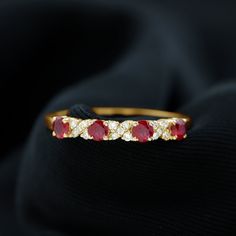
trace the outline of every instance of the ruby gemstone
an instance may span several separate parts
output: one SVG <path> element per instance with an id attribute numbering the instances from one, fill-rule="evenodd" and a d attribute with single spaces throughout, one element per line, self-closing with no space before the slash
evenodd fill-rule
<path id="1" fill-rule="evenodd" d="M 177 140 L 182 140 L 186 134 L 186 126 L 184 121 L 182 120 L 177 120 L 175 124 L 173 124 L 170 128 L 171 134 L 172 136 L 176 136 Z"/>
<path id="2" fill-rule="evenodd" d="M 138 122 L 138 125 L 134 126 L 132 129 L 132 136 L 137 138 L 139 142 L 147 142 L 149 138 L 151 138 L 153 135 L 154 131 L 152 126 L 146 121 L 144 120 L 142 120 Z"/>
<path id="3" fill-rule="evenodd" d="M 104 137 L 108 135 L 108 127 L 105 125 L 104 125 L 103 121 L 99 120 L 96 121 L 88 127 L 88 134 L 96 141 L 102 141 Z"/>
<path id="4" fill-rule="evenodd" d="M 53 130 L 55 134 L 55 136 L 59 139 L 63 139 L 65 135 L 69 133 L 69 123 L 65 123 L 63 122 L 63 118 L 61 117 L 56 117 L 55 121 L 53 123 Z"/>

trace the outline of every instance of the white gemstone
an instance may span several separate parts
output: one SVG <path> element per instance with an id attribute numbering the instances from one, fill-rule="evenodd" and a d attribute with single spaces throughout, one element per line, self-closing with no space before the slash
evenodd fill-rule
<path id="1" fill-rule="evenodd" d="M 94 121 L 95 120 L 86 119 L 88 120 L 85 120 L 81 121 L 79 125 L 81 128 L 82 129 L 84 129 L 91 125 Z"/>
<path id="2" fill-rule="evenodd" d="M 111 139 L 114 140 L 119 138 L 121 136 L 117 133 L 112 133 L 110 136 Z"/>
<path id="3" fill-rule="evenodd" d="M 158 121 L 154 120 L 150 120 L 152 121 L 149 121 L 149 124 L 154 127 L 158 126 Z"/>
<path id="4" fill-rule="evenodd" d="M 80 136 L 85 139 L 88 140 L 86 139 L 91 139 L 91 138 L 88 133 L 86 129 Z"/>
<path id="5" fill-rule="evenodd" d="M 121 123 L 121 126 L 126 130 L 128 130 L 131 126 L 131 121 L 125 121 Z"/>
<path id="6" fill-rule="evenodd" d="M 161 129 L 157 129 L 157 131 L 156 129 L 153 135 L 153 139 L 157 139 L 161 136 L 162 132 L 162 130 Z"/>
<path id="7" fill-rule="evenodd" d="M 81 127 L 79 126 L 76 127 L 72 130 L 71 135 L 74 137 L 78 137 L 82 131 Z"/>
<path id="8" fill-rule="evenodd" d="M 119 135 L 123 135 L 123 134 L 125 131 L 122 127 L 118 127 L 117 132 Z"/>
<path id="9" fill-rule="evenodd" d="M 164 131 L 166 132 L 163 132 L 162 137 L 164 140 L 168 140 L 171 139 L 171 136 L 169 132 L 168 131 Z"/>
<path id="10" fill-rule="evenodd" d="M 83 120 L 79 125 L 81 129 L 83 129 L 87 127 L 87 123 L 86 120 Z"/>
<path id="11" fill-rule="evenodd" d="M 78 120 L 73 118 L 72 117 L 69 121 L 70 125 L 70 128 L 73 129 L 78 125 Z"/>
<path id="12" fill-rule="evenodd" d="M 133 139 L 131 138 L 133 138 L 131 133 L 129 132 L 127 132 L 123 134 L 122 139 L 126 141 L 129 141 Z"/>
<path id="13" fill-rule="evenodd" d="M 108 124 L 109 129 L 112 130 L 116 130 L 119 124 L 119 122 L 115 121 L 109 121 Z"/>
<path id="14" fill-rule="evenodd" d="M 169 121 L 167 120 L 162 119 L 164 120 L 159 120 L 158 123 L 162 128 L 167 128 L 169 125 Z"/>

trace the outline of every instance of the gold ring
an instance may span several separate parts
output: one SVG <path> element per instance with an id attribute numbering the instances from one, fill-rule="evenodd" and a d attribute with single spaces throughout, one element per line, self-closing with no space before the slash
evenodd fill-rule
<path id="1" fill-rule="evenodd" d="M 152 109 L 137 108 L 117 107 L 93 107 L 92 111 L 99 115 L 110 116 L 116 115 L 129 116 L 148 116 L 156 119 L 144 120 L 134 120 L 128 119 L 121 122 L 115 120 L 103 119 L 105 120 L 97 119 L 82 119 L 69 116 L 69 110 L 64 110 L 47 114 L 45 120 L 47 127 L 52 131 L 52 135 L 58 139 L 82 137 L 84 139 L 89 140 L 89 139 L 97 141 L 121 139 L 127 141 L 135 141 L 144 142 L 157 140 L 159 138 L 166 140 L 181 140 L 187 137 L 187 130 L 190 126 L 191 121 L 190 117 L 180 113 L 164 111 Z"/>

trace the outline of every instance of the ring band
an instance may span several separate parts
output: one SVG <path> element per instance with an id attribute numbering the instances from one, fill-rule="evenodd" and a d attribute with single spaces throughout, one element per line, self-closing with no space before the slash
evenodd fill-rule
<path id="1" fill-rule="evenodd" d="M 116 115 L 129 116 L 143 116 L 156 117 L 156 119 L 144 120 L 126 120 L 121 122 L 113 120 L 86 119 L 82 119 L 69 116 L 69 110 L 64 110 L 47 114 L 45 120 L 47 127 L 52 131 L 52 135 L 59 139 L 81 137 L 87 140 L 89 139 L 97 141 L 121 139 L 127 141 L 135 141 L 144 142 L 156 140 L 160 138 L 164 140 L 181 140 L 187 137 L 186 131 L 190 126 L 191 121 L 190 117 L 180 113 L 151 109 L 138 108 L 116 107 L 93 107 L 92 111 L 99 115 L 110 116 Z"/>

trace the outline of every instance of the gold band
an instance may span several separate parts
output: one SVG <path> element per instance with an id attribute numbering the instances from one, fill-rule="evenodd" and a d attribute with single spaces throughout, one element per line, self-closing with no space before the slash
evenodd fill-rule
<path id="1" fill-rule="evenodd" d="M 69 110 L 64 110 L 46 114 L 45 121 L 48 128 L 53 131 L 53 135 L 59 138 L 77 137 L 79 136 L 86 139 L 93 139 L 100 142 L 101 140 L 97 140 L 96 133 L 99 129 L 100 135 L 103 127 L 104 133 L 102 140 L 112 140 L 119 138 L 128 141 L 138 141 L 142 140 L 149 141 L 157 139 L 155 135 L 165 140 L 181 139 L 186 137 L 186 129 L 189 128 L 191 121 L 190 117 L 180 113 L 151 109 L 138 108 L 116 107 L 94 107 L 90 109 L 98 115 L 109 116 L 115 115 L 128 116 L 142 116 L 157 117 L 157 120 L 134 121 L 130 120 L 120 122 L 112 120 L 101 120 L 101 122 L 95 119 L 87 119 L 83 120 L 79 118 L 69 117 Z M 59 135 L 55 132 L 60 132 L 61 130 L 62 134 Z M 56 126 L 56 131 L 55 128 L 55 121 L 57 121 Z M 181 133 L 178 138 L 178 132 Z M 91 135 L 94 131 L 95 135 Z M 139 136 L 143 136 L 140 139 Z M 121 131 L 122 128 L 124 132 Z"/>

